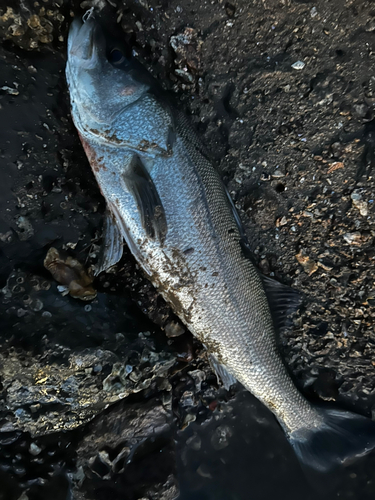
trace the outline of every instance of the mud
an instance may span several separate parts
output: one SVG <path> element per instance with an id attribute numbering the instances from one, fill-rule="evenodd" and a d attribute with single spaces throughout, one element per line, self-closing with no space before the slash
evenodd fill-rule
<path id="1" fill-rule="evenodd" d="M 287 498 L 374 498 L 373 455 L 324 482 L 318 494 L 304 476 L 271 414 L 240 388 L 227 392 L 219 388 L 200 345 L 187 332 L 177 338 L 165 336 L 178 321 L 140 272 L 128 252 L 112 273 L 103 273 L 93 281 L 99 296 L 87 304 L 64 295 L 42 264 L 51 246 L 89 267 L 97 262 L 105 207 L 70 117 L 64 72 L 67 29 L 73 15 L 80 15 L 94 3 L 111 27 L 114 23 L 135 54 L 174 97 L 177 106 L 190 116 L 234 199 L 258 265 L 263 272 L 301 291 L 305 299 L 292 327 L 280 339 L 280 347 L 296 384 L 309 398 L 325 400 L 369 416 L 375 409 L 374 363 L 374 250 L 375 80 L 374 76 L 375 10 L 372 2 L 353 0 L 344 1 L 240 0 L 235 2 L 184 0 L 163 1 L 23 2 L 16 6 L 3 0 L 0 5 L 0 121 L 1 182 L 0 187 L 0 287 L 5 287 L 0 309 L 2 319 L 0 384 L 1 396 L 1 499 L 65 497 L 73 490 L 76 498 L 100 498 L 98 491 L 120 499 L 130 472 L 112 465 L 122 449 L 115 439 L 107 451 L 102 442 L 101 412 L 126 419 L 127 399 L 106 409 L 91 402 L 83 413 L 84 402 L 72 383 L 61 404 L 61 385 L 74 374 L 68 360 L 84 351 L 110 353 L 100 364 L 104 371 L 94 372 L 95 362 L 83 369 L 82 385 L 93 397 L 103 393 L 103 379 L 126 365 L 129 342 L 156 342 L 149 351 L 176 362 L 161 378 L 128 401 L 139 414 L 159 407 L 163 393 L 170 394 L 169 427 L 153 448 L 146 446 L 132 472 L 146 488 L 135 489 L 133 498 L 172 498 L 176 495 L 176 463 L 182 499 L 272 498 L 284 491 Z M 49 386 L 54 393 L 22 406 L 21 390 L 38 386 L 34 370 L 41 368 L 57 374 Z M 157 462 L 155 449 L 166 457 L 163 471 L 157 468 L 150 484 L 139 471 Z M 39 438 L 29 419 L 42 414 L 49 416 Z M 12 407 L 10 400 L 16 383 L 20 401 Z M 66 399 L 74 398 L 74 410 L 68 416 Z M 124 437 L 123 448 L 139 447 L 137 440 L 130 446 Z M 75 425 L 61 433 L 67 420 Z M 170 440 L 177 437 L 175 454 Z M 105 465 L 97 475 L 98 460 Z M 103 405 L 114 403 L 102 397 Z"/>

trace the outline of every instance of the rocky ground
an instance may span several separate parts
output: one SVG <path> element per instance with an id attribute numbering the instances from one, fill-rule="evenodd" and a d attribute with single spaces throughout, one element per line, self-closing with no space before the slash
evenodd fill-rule
<path id="1" fill-rule="evenodd" d="M 375 129 L 375 8 L 373 2 L 358 0 L 336 1 L 250 0 L 201 2 L 197 0 L 60 1 L 20 2 L 19 6 L 0 1 L 0 155 L 2 165 L 0 191 L 0 286 L 4 290 L 0 306 L 3 325 L 0 340 L 0 499 L 9 500 L 55 498 L 100 499 L 169 499 L 176 498 L 180 487 L 181 499 L 254 498 L 272 498 L 282 488 L 292 500 L 311 493 L 272 416 L 239 387 L 228 393 L 218 385 L 200 345 L 185 330 L 140 272 L 128 252 L 112 273 L 103 273 L 92 282 L 85 277 L 100 251 L 104 204 L 71 121 L 64 72 L 67 32 L 71 19 L 93 5 L 109 23 L 116 24 L 135 54 L 174 97 L 179 108 L 191 117 L 234 199 L 260 270 L 301 291 L 305 300 L 290 329 L 280 338 L 280 347 L 297 385 L 308 397 L 331 401 L 369 416 L 375 409 L 374 347 L 375 287 L 374 279 Z M 347 471 L 324 493 L 329 498 L 374 498 L 372 456 Z M 65 276 L 58 284 L 43 264 L 50 247 L 57 248 L 58 268 Z M 247 458 L 239 467 L 238 453 Z"/>

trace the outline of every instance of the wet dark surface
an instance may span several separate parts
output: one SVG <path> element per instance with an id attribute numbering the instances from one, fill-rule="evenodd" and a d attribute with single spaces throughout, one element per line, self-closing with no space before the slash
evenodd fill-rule
<path id="1" fill-rule="evenodd" d="M 0 306 L 1 328 L 0 369 L 0 499 L 9 500 L 56 498 L 99 499 L 175 499 L 179 487 L 181 500 L 200 499 L 340 498 L 373 499 L 375 494 L 373 454 L 333 476 L 305 477 L 273 416 L 248 393 L 238 388 L 228 392 L 219 388 L 200 345 L 186 332 L 178 337 L 167 337 L 162 329 L 173 333 L 175 317 L 141 274 L 128 252 L 112 273 L 104 273 L 93 281 L 98 297 L 87 303 L 62 294 L 43 262 L 51 246 L 78 260 L 88 270 L 98 257 L 105 206 L 70 119 L 64 71 L 67 29 L 73 14 L 80 15 L 95 2 L 24 2 L 14 9 L 4 0 L 0 3 L 0 162 L 0 287 L 4 288 Z M 179 107 L 190 115 L 212 155 L 236 203 L 260 269 L 305 293 L 305 302 L 291 330 L 281 338 L 281 349 L 295 381 L 306 395 L 370 416 L 375 404 L 374 367 L 374 236 L 374 77 L 375 10 L 372 2 L 350 0 L 346 2 L 240 1 L 236 3 L 185 1 L 151 1 L 97 2 L 108 22 L 118 21 L 119 29 L 138 56 L 171 93 L 175 92 Z M 306 65 L 300 70 L 291 66 L 300 60 Z"/>

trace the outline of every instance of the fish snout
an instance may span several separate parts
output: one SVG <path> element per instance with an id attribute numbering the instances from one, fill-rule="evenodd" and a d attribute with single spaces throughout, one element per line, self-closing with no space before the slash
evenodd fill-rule
<path id="1" fill-rule="evenodd" d="M 68 56 L 71 63 L 73 59 L 78 62 L 78 64 L 88 67 L 94 67 L 100 64 L 101 58 L 105 56 L 105 39 L 101 28 L 93 16 L 88 16 L 84 22 L 77 18 L 72 23 L 69 31 L 68 42 Z"/>

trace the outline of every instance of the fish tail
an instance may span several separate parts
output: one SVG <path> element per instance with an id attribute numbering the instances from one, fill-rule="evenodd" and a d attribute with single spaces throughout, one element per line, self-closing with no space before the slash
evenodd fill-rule
<path id="1" fill-rule="evenodd" d="M 289 440 L 299 459 L 303 464 L 320 472 L 327 472 L 341 465 L 348 465 L 357 459 L 364 456 L 375 448 L 375 422 L 368 418 L 351 412 L 330 409 L 321 411 L 323 418 L 322 424 L 314 428 L 302 428 L 289 434 Z"/>

